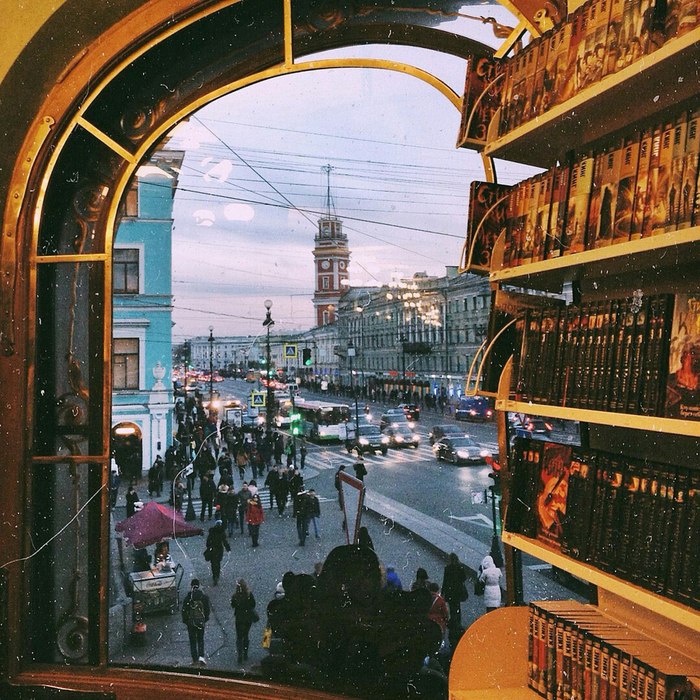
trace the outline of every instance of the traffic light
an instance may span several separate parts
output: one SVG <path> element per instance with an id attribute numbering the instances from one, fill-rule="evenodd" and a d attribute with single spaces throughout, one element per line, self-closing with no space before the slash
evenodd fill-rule
<path id="1" fill-rule="evenodd" d="M 301 413 L 291 413 L 290 416 L 290 431 L 293 436 L 297 436 L 302 434 Z"/>
<path id="2" fill-rule="evenodd" d="M 302 351 L 302 355 L 303 365 L 306 366 L 311 366 L 312 363 L 311 350 L 310 348 L 303 348 Z"/>
<path id="3" fill-rule="evenodd" d="M 494 495 L 501 496 L 501 465 L 495 460 L 491 457 L 485 459 L 487 465 L 491 467 L 492 471 L 488 475 L 493 481 L 493 491 Z"/>

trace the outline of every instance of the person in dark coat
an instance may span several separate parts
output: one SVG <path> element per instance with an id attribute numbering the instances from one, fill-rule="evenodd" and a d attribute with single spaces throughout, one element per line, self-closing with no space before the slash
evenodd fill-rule
<path id="1" fill-rule="evenodd" d="M 216 492 L 216 488 L 212 480 L 207 473 L 202 476 L 200 484 L 201 511 L 199 520 L 204 521 L 205 513 L 208 509 L 208 520 L 212 518 L 214 499 Z"/>
<path id="2" fill-rule="evenodd" d="M 300 491 L 295 497 L 296 526 L 299 540 L 298 542 L 299 546 L 305 546 L 305 542 L 309 523 L 309 508 L 310 504 L 308 499 L 308 495 L 306 491 Z"/>
<path id="3" fill-rule="evenodd" d="M 156 496 L 159 496 L 163 490 L 163 481 L 165 478 L 165 463 L 160 455 L 156 455 L 156 457 L 152 467 L 148 471 L 148 494 L 150 497 L 155 490 Z"/>
<path id="4" fill-rule="evenodd" d="M 356 478 L 363 482 L 364 482 L 364 478 L 367 474 L 367 470 L 363 459 L 359 458 L 353 466 L 355 473 Z"/>
<path id="5" fill-rule="evenodd" d="M 137 493 L 131 484 L 128 488 L 125 498 L 126 498 L 126 516 L 131 517 L 136 511 L 135 503 L 140 500 Z"/>
<path id="6" fill-rule="evenodd" d="M 238 507 L 239 503 L 238 496 L 234 489 L 230 488 L 226 494 L 221 505 L 222 520 L 227 531 L 228 537 L 233 536 L 234 528 L 238 521 Z"/>
<path id="7" fill-rule="evenodd" d="M 269 471 L 266 477 L 265 482 L 265 486 L 267 486 L 269 491 L 269 508 L 272 509 L 273 507 L 273 500 L 279 485 L 279 481 L 280 477 L 278 469 L 275 468 Z"/>
<path id="8" fill-rule="evenodd" d="M 290 489 L 289 480 L 287 474 L 287 470 L 280 465 L 278 466 L 279 477 L 275 494 L 275 499 L 279 515 L 283 516 L 285 508 Z"/>
<path id="9" fill-rule="evenodd" d="M 192 663 L 206 664 L 204 652 L 204 629 L 210 615 L 210 602 L 208 596 L 201 591 L 199 579 L 193 579 L 191 583 L 191 590 L 185 597 L 182 608 L 182 622 L 187 625 Z"/>
<path id="10" fill-rule="evenodd" d="M 283 437 L 278 433 L 274 433 L 273 454 L 276 465 L 282 463 L 282 455 L 284 451 L 284 444 Z"/>
<path id="11" fill-rule="evenodd" d="M 253 595 L 244 579 L 238 579 L 236 588 L 231 598 L 231 606 L 234 610 L 234 614 L 236 633 L 236 639 L 238 662 L 240 664 L 248 659 L 249 639 L 249 632 L 252 624 L 259 619 L 255 610 L 256 602 Z"/>
<path id="12" fill-rule="evenodd" d="M 241 489 L 238 493 L 238 512 L 241 534 L 244 534 L 244 530 L 246 519 L 246 514 L 248 505 L 251 495 L 247 482 L 244 482 Z"/>
<path id="13" fill-rule="evenodd" d="M 293 517 L 296 517 L 298 510 L 299 501 L 297 497 L 304 489 L 303 478 L 298 469 L 295 469 L 289 479 L 289 492 L 292 500 L 293 512 Z"/>
<path id="14" fill-rule="evenodd" d="M 461 603 L 467 600 L 468 596 L 466 585 L 467 574 L 464 566 L 459 560 L 457 554 L 453 552 L 449 554 L 447 566 L 445 566 L 442 587 L 442 595 L 448 603 L 450 615 L 448 624 L 451 630 L 457 630 L 461 628 Z"/>
<path id="15" fill-rule="evenodd" d="M 213 584 L 217 586 L 220 575 L 220 569 L 224 551 L 230 552 L 230 547 L 222 521 L 217 520 L 215 525 L 209 531 L 206 544 L 206 548 L 209 553 L 209 561 L 211 568 L 213 580 Z"/>
<path id="16" fill-rule="evenodd" d="M 429 577 L 427 572 L 423 567 L 419 567 L 416 573 L 416 577 L 411 586 L 411 591 L 422 589 L 427 589 L 429 581 Z"/>

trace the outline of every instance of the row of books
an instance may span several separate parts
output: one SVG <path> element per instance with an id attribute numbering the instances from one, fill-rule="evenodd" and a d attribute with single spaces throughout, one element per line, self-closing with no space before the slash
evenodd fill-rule
<path id="1" fill-rule="evenodd" d="M 638 461 L 618 455 L 574 449 L 570 446 L 517 437 L 514 444 L 512 498 L 506 513 L 506 527 L 509 531 L 540 540 L 558 549 L 564 554 L 652 591 L 700 609 L 700 549 L 696 546 L 700 530 L 700 471 L 691 467 L 673 466 Z"/>
<path id="2" fill-rule="evenodd" d="M 554 105 L 565 101 L 589 86 L 639 60 L 668 41 L 695 28 L 698 22 L 697 0 L 588 0 L 568 15 L 565 21 L 531 42 L 526 47 L 509 58 L 502 67 L 499 134 L 502 135 L 545 112 Z"/>
<path id="3" fill-rule="evenodd" d="M 700 696 L 700 663 L 680 654 L 642 633 L 606 616 L 596 607 L 574 601 L 537 601 L 530 604 L 528 639 L 528 686 L 539 695 L 550 700 L 578 698 L 589 700 L 698 700 Z"/>
<path id="4" fill-rule="evenodd" d="M 681 417 L 667 409 L 666 385 L 669 374 L 670 335 L 672 328 L 673 295 L 663 294 L 590 302 L 584 304 L 540 309 L 526 309 L 516 322 L 516 333 L 520 341 L 514 353 L 513 389 L 516 400 L 584 409 L 657 416 Z"/>
<path id="5" fill-rule="evenodd" d="M 690 110 L 672 120 L 626 136 L 614 147 L 584 154 L 511 187 L 494 183 L 472 182 L 467 235 L 474 271 L 488 272 L 496 236 L 505 230 L 503 265 L 512 267 L 648 237 L 697 225 L 700 220 L 700 189 L 698 185 L 700 154 L 700 110 Z"/>

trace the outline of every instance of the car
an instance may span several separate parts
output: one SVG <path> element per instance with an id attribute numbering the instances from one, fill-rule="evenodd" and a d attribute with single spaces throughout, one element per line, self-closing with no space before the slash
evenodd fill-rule
<path id="1" fill-rule="evenodd" d="M 468 436 L 461 437 L 443 437 L 433 445 L 433 450 L 437 459 L 446 461 L 456 464 L 474 464 L 485 463 L 487 459 L 492 457 L 491 452 Z"/>
<path id="2" fill-rule="evenodd" d="M 466 396 L 461 398 L 455 412 L 455 420 L 471 420 L 475 421 L 482 420 L 491 420 L 494 416 L 494 411 L 491 402 L 488 398 L 479 396 Z"/>
<path id="3" fill-rule="evenodd" d="M 402 425 L 411 430 L 415 427 L 415 422 L 410 421 L 402 409 L 390 409 L 381 416 L 380 425 L 380 429 L 383 430 L 388 427 L 397 427 Z"/>
<path id="4" fill-rule="evenodd" d="M 346 441 L 346 448 L 349 453 L 355 451 L 360 455 L 371 452 L 374 453 L 379 452 L 383 455 L 387 455 L 390 440 L 385 434 L 384 436 L 376 425 L 361 423 L 358 428 L 358 436 L 353 440 Z"/>
<path id="5" fill-rule="evenodd" d="M 400 407 L 410 421 L 418 421 L 420 417 L 420 408 L 415 404 L 404 403 L 399 405 L 399 409 Z"/>
<path id="6" fill-rule="evenodd" d="M 540 417 L 515 414 L 510 414 L 509 418 L 510 424 L 514 431 L 516 437 L 529 437 L 533 435 L 543 435 L 547 437 L 551 435 L 554 426 L 549 422 Z"/>
<path id="7" fill-rule="evenodd" d="M 464 429 L 460 426 L 452 424 L 445 424 L 441 425 L 434 425 L 429 434 L 429 440 L 431 445 L 432 445 L 444 437 L 457 437 L 466 436 Z"/>
<path id="8" fill-rule="evenodd" d="M 400 425 L 396 426 L 390 426 L 384 429 L 383 433 L 389 440 L 389 445 L 394 448 L 399 448 L 408 447 L 417 448 L 420 442 L 420 437 L 415 433 L 406 425 Z"/>

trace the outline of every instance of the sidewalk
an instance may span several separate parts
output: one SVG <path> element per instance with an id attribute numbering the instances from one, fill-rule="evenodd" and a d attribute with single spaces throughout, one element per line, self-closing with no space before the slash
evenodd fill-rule
<path id="1" fill-rule="evenodd" d="M 204 535 L 176 541 L 170 545 L 173 560 L 184 567 L 180 596 L 180 603 L 189 589 L 191 578 L 199 578 L 212 603 L 212 616 L 206 629 L 205 646 L 209 668 L 251 673 L 267 653 L 260 644 L 266 618 L 266 606 L 273 597 L 275 588 L 285 572 L 312 573 L 316 564 L 323 561 L 332 548 L 346 543 L 337 502 L 329 499 L 323 501 L 320 539 L 309 537 L 304 548 L 298 546 L 295 522 L 291 515 L 291 506 L 280 518 L 276 509 L 270 510 L 267 494 L 263 496 L 266 521 L 261 528 L 260 547 L 253 549 L 247 535 L 237 530 L 231 540 L 231 552 L 224 556 L 220 585 L 212 586 L 209 564 L 203 559 L 204 544 L 211 521 L 203 521 Z M 370 489 L 366 493 L 364 523 L 370 531 L 380 561 L 395 568 L 406 588 L 410 586 L 418 567 L 426 568 L 431 579 L 441 583 L 447 555 L 455 551 L 474 577 L 482 559 L 488 552 L 488 546 L 447 524 Z M 110 652 L 111 660 L 116 663 L 171 667 L 190 667 L 190 658 L 187 631 L 178 612 L 149 615 L 146 619 L 148 630 L 144 647 L 127 644 Z M 236 663 L 235 631 L 230 599 L 236 580 L 241 577 L 245 578 L 256 598 L 260 621 L 251 629 L 249 661 L 241 666 Z M 571 592 L 538 572 L 532 571 L 524 578 L 525 599 L 573 597 Z M 483 601 L 472 594 L 462 607 L 462 622 L 466 627 L 484 612 Z M 310 482 L 320 474 L 316 469 L 306 467 L 305 482 Z M 125 639 L 129 640 L 130 609 L 124 613 Z M 123 517 L 124 498 L 121 492 L 117 505 L 118 520 Z M 159 501 L 167 502 L 167 496 L 162 496 Z M 473 587 L 469 581 L 468 588 L 471 594 Z"/>

